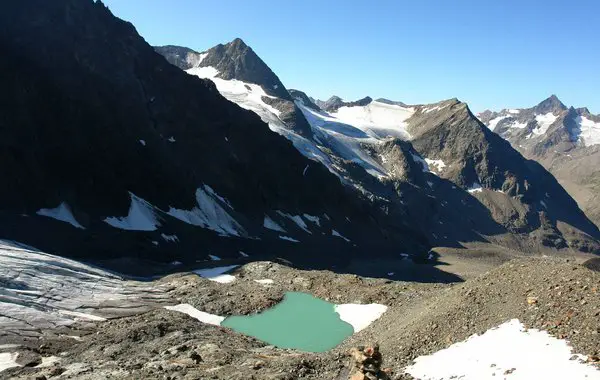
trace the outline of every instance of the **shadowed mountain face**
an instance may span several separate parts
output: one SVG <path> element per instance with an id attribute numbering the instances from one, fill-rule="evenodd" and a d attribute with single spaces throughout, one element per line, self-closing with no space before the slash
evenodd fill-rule
<path id="1" fill-rule="evenodd" d="M 600 227 L 600 166 L 600 116 L 591 114 L 587 108 L 567 108 L 556 96 L 553 95 L 534 107 L 525 109 L 506 109 L 499 112 L 486 111 L 477 116 L 491 129 L 506 139 L 526 157 L 537 161 L 549 170 L 573 197 L 584 211 L 596 225 Z"/>
<path id="2" fill-rule="evenodd" d="M 337 250 L 345 253 L 329 257 L 342 260 L 358 253 L 384 254 L 398 249 L 427 253 L 427 240 L 400 223 L 390 222 L 384 212 L 347 190 L 329 170 L 300 155 L 288 140 L 270 131 L 260 118 L 223 98 L 212 82 L 193 77 L 170 64 L 139 36 L 132 25 L 114 17 L 102 3 L 84 0 L 28 1 L 6 3 L 0 16 L 0 46 L 3 53 L 0 68 L 3 90 L 0 96 L 0 177 L 0 237 L 17 240 L 53 252 L 90 259 L 130 256 L 163 261 L 208 259 L 208 254 L 225 258 L 241 255 L 299 257 L 308 262 Z M 224 54 L 235 54 L 241 46 L 216 49 Z M 252 67 L 251 62 L 241 59 L 238 68 Z"/>
<path id="3" fill-rule="evenodd" d="M 291 140 L 300 152 L 323 165 L 338 176 L 347 187 L 366 197 L 377 207 L 385 210 L 392 219 L 408 223 L 429 239 L 430 245 L 460 246 L 460 242 L 487 241 L 522 250 L 536 252 L 547 248 L 597 251 L 599 232 L 550 174 L 534 162 L 526 160 L 505 141 L 490 131 L 471 113 L 466 105 L 455 99 L 429 105 L 409 105 L 384 99 L 373 100 L 370 96 L 350 103 L 334 96 L 326 102 L 316 101 L 297 89 L 288 91 L 311 128 L 311 138 L 305 139 L 282 121 L 271 105 L 288 98 L 272 95 L 251 98 L 254 90 L 249 83 L 257 84 L 266 92 L 271 83 L 248 82 L 241 76 L 235 78 L 236 69 L 220 66 L 224 60 L 206 60 L 211 51 L 232 50 L 232 45 L 240 45 L 239 39 L 185 59 L 197 66 L 186 70 L 189 74 L 207 77 L 209 73 L 222 94 L 232 101 L 259 114 L 274 130 Z M 176 65 L 179 58 L 172 53 L 177 49 L 170 46 L 167 58 Z M 243 95 L 232 88 L 237 82 L 247 83 Z M 550 100 L 542 109 L 556 106 L 556 101 Z"/>

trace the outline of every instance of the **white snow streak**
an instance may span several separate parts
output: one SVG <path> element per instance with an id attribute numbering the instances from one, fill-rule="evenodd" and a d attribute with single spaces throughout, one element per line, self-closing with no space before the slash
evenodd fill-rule
<path id="1" fill-rule="evenodd" d="M 320 227 L 320 218 L 316 216 L 314 216 L 307 214 L 303 214 L 303 217 L 309 221 L 315 224 Z"/>
<path id="2" fill-rule="evenodd" d="M 67 203 L 62 202 L 59 206 L 53 209 L 41 209 L 37 211 L 38 215 L 49 217 L 54 219 L 68 223 L 77 228 L 81 229 L 85 229 L 81 224 L 77 222 L 77 221 L 73 215 L 71 210 Z"/>
<path id="3" fill-rule="evenodd" d="M 298 215 L 292 215 L 285 213 L 281 211 L 276 211 L 278 214 L 289 219 L 294 222 L 297 226 L 306 232 L 310 234 L 312 234 L 312 233 L 308 228 L 308 227 L 302 218 Z"/>
<path id="4" fill-rule="evenodd" d="M 338 237 L 341 238 L 347 242 L 350 242 L 350 240 L 342 235 L 337 231 L 336 230 L 332 230 L 332 236 Z"/>
<path id="5" fill-rule="evenodd" d="M 220 202 L 231 208 L 231 207 L 224 198 L 218 196 L 210 187 L 205 185 L 204 188 L 197 189 L 196 194 L 197 206 L 190 210 L 182 210 L 171 207 L 168 214 L 187 223 L 212 230 L 223 236 L 241 236 L 247 234 L 242 227 L 221 205 Z"/>
<path id="6" fill-rule="evenodd" d="M 257 280 L 253 280 L 256 282 L 263 285 L 269 285 L 274 283 L 274 280 L 270 279 L 261 279 Z"/>
<path id="7" fill-rule="evenodd" d="M 179 241 L 177 235 L 169 235 L 162 233 L 161 236 L 164 240 L 168 242 L 171 242 L 175 243 Z"/>
<path id="8" fill-rule="evenodd" d="M 511 116 L 499 116 L 489 121 L 488 126 L 489 129 L 493 131 L 496 127 L 499 122 Z"/>
<path id="9" fill-rule="evenodd" d="M 296 243 L 300 243 L 301 242 L 297 240 L 287 236 L 280 235 L 278 239 L 285 240 Z"/>
<path id="10" fill-rule="evenodd" d="M 217 326 L 220 326 L 221 322 L 226 318 L 221 316 L 220 316 L 203 312 L 197 309 L 189 304 L 180 304 L 173 306 L 165 306 L 165 309 L 182 313 L 186 314 L 204 323 Z"/>
<path id="11" fill-rule="evenodd" d="M 500 379 L 523 380 L 543 379 L 547 380 L 570 379 L 600 379 L 600 371 L 582 362 L 586 358 L 576 354 L 575 360 L 571 360 L 573 354 L 572 349 L 565 340 L 560 340 L 551 336 L 547 332 L 534 329 L 527 330 L 518 320 L 514 319 L 488 331 L 481 335 L 473 335 L 465 341 L 454 344 L 448 348 L 427 356 L 418 357 L 412 366 L 407 367 L 404 371 L 419 379 L 426 380 L 447 380 L 452 379 L 475 380 L 489 380 Z M 513 373 L 505 374 L 506 370 Z"/>

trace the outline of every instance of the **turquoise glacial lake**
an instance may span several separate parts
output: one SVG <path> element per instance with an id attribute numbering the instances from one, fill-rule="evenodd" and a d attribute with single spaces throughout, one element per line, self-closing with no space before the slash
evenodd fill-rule
<path id="1" fill-rule="evenodd" d="M 258 314 L 243 316 L 234 316 L 226 318 L 221 325 L 281 348 L 287 348 L 310 352 L 323 352 L 333 348 L 340 344 L 344 339 L 353 334 L 353 328 L 349 323 L 342 321 L 334 309 L 335 305 L 306 293 L 294 292 L 287 292 L 284 297 L 283 301 L 273 307 Z"/>

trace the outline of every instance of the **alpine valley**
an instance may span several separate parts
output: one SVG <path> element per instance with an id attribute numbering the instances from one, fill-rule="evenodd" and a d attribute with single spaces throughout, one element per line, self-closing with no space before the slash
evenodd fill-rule
<path id="1" fill-rule="evenodd" d="M 424 105 L 367 96 L 351 102 L 336 96 L 321 101 L 298 89 L 289 89 L 242 38 L 198 52 L 182 46 L 150 46 L 130 23 L 117 18 L 100 0 L 21 0 L 0 4 L 0 179 L 0 378 L 15 379 L 413 379 L 476 379 L 522 373 L 527 378 L 598 379 L 600 252 L 600 117 L 583 108 L 567 108 L 554 95 L 533 108 L 473 114 L 466 103 L 454 98 Z M 439 364 L 436 354 L 461 347 L 477 338 L 492 343 Z M 280 323 L 284 335 L 293 330 L 310 344 L 271 342 L 268 332 Z M 260 324 L 254 317 L 273 317 L 274 310 L 287 310 L 300 318 Z M 235 328 L 229 317 L 248 317 L 261 333 Z M 498 353 L 499 341 L 520 338 L 519 350 Z M 291 324 L 312 321 L 304 330 Z M 525 355 L 540 350 L 539 358 Z M 445 368 L 452 361 L 459 369 Z"/>

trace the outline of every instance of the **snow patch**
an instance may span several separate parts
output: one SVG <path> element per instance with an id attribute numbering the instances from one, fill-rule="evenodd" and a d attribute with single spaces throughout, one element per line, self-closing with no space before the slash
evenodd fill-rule
<path id="1" fill-rule="evenodd" d="M 512 114 L 519 114 L 520 112 L 520 110 L 516 109 L 509 109 L 506 111 Z"/>
<path id="2" fill-rule="evenodd" d="M 280 235 L 279 238 L 280 239 L 285 240 L 296 243 L 300 243 L 300 241 L 287 236 Z"/>
<path id="3" fill-rule="evenodd" d="M 171 242 L 175 243 L 179 241 L 177 235 L 167 235 L 163 233 L 162 232 L 161 236 L 164 240 L 168 242 Z"/>
<path id="4" fill-rule="evenodd" d="M 340 319 L 352 325 L 354 333 L 360 332 L 367 327 L 373 322 L 382 316 L 387 310 L 387 306 L 379 304 L 341 304 L 334 307 L 335 312 L 340 315 Z"/>
<path id="5" fill-rule="evenodd" d="M 482 192 L 483 190 L 482 186 L 478 182 L 474 182 L 472 186 L 467 189 L 468 192 L 471 193 L 475 193 Z"/>
<path id="6" fill-rule="evenodd" d="M 432 166 L 435 167 L 438 172 L 441 172 L 446 166 L 446 165 L 443 160 L 438 160 L 425 158 L 424 160 L 431 169 Z"/>
<path id="7" fill-rule="evenodd" d="M 307 171 L 309 167 L 309 165 L 306 165 L 306 166 L 303 171 L 303 176 L 306 176 Z"/>
<path id="8" fill-rule="evenodd" d="M 63 202 L 57 207 L 52 209 L 41 209 L 37 211 L 38 215 L 49 217 L 54 219 L 68 223 L 77 228 L 81 229 L 85 229 L 81 224 L 77 222 L 77 221 L 73 215 L 71 210 L 67 203 Z"/>
<path id="9" fill-rule="evenodd" d="M 247 234 L 241 225 L 222 207 L 220 203 L 225 203 L 230 209 L 231 207 L 225 199 L 217 195 L 210 187 L 205 185 L 204 188 L 197 189 L 196 196 L 197 206 L 190 210 L 182 210 L 171 207 L 168 214 L 184 222 L 212 230 L 218 233 L 222 236 L 241 236 Z"/>
<path id="10" fill-rule="evenodd" d="M 341 238 L 347 242 L 351 242 L 350 240 L 342 235 L 337 231 L 336 230 L 332 230 L 331 234 L 333 234 L 331 235 L 337 237 Z"/>
<path id="11" fill-rule="evenodd" d="M 232 265 L 228 266 L 220 267 L 194 270 L 193 272 L 201 277 L 208 279 L 208 280 L 220 283 L 230 283 L 235 281 L 236 277 L 232 275 L 224 273 L 231 271 L 239 266 L 237 265 Z"/>
<path id="12" fill-rule="evenodd" d="M 545 134 L 551 125 L 556 121 L 557 117 L 552 113 L 545 113 L 547 114 L 540 115 L 536 115 L 535 118 L 537 122 L 538 125 L 539 126 L 532 130 L 533 134 L 537 135 L 541 135 Z"/>
<path id="13" fill-rule="evenodd" d="M 148 202 L 130 192 L 129 192 L 131 200 L 130 208 L 127 217 L 109 217 L 103 220 L 108 224 L 116 228 L 125 230 L 146 231 L 155 231 L 160 224 L 157 220 L 155 213 L 155 207 Z"/>
<path id="14" fill-rule="evenodd" d="M 75 317 L 76 322 L 78 320 L 96 321 L 100 322 L 101 321 L 106 321 L 106 318 L 101 317 L 86 313 L 84 313 L 68 310 L 59 310 L 57 313 Z"/>
<path id="15" fill-rule="evenodd" d="M 197 309 L 189 304 L 180 304 L 173 306 L 165 306 L 165 309 L 182 313 L 189 315 L 191 317 L 196 319 L 201 322 L 212 325 L 219 326 L 225 317 L 220 316 L 203 312 Z"/>
<path id="16" fill-rule="evenodd" d="M 581 355 L 575 355 L 575 360 L 571 360 L 573 353 L 567 342 L 550 336 L 547 332 L 534 329 L 527 329 L 516 318 L 490 330 L 480 336 L 476 334 L 464 341 L 452 345 L 448 348 L 427 356 L 418 357 L 413 365 L 405 368 L 405 372 L 418 379 L 431 380 L 447 380 L 451 379 L 478 380 L 509 378 L 515 380 L 548 379 L 600 379 L 600 372 L 594 367 L 583 362 L 586 358 Z M 509 377 L 504 373 L 511 370 Z"/>
<path id="17" fill-rule="evenodd" d="M 243 257 L 247 258 L 250 256 L 242 251 L 239 251 L 239 254 Z"/>
<path id="18" fill-rule="evenodd" d="M 511 116 L 504 116 L 500 116 L 493 119 L 489 121 L 488 126 L 489 129 L 493 131 L 496 127 L 499 122 Z"/>
<path id="19" fill-rule="evenodd" d="M 528 123 L 526 122 L 521 122 L 515 121 L 515 122 L 509 125 L 509 128 L 519 129 L 523 129 L 527 127 Z"/>
<path id="20" fill-rule="evenodd" d="M 307 214 L 303 214 L 303 217 L 309 221 L 315 224 L 320 227 L 320 218 L 316 216 L 314 216 Z"/>
<path id="21" fill-rule="evenodd" d="M 212 255 L 210 254 L 208 255 L 211 260 L 214 261 L 218 261 L 222 260 L 221 258 L 215 255 Z"/>
<path id="22" fill-rule="evenodd" d="M 286 230 L 278 224 L 272 219 L 269 216 L 265 215 L 263 223 L 264 228 L 279 232 L 286 232 Z"/>
<path id="23" fill-rule="evenodd" d="M 173 136 L 172 136 L 167 140 L 172 143 L 177 141 L 175 139 Z"/>
<path id="24" fill-rule="evenodd" d="M 313 233 L 309 230 L 307 225 L 301 217 L 302 216 L 296 215 L 292 215 L 285 213 L 281 211 L 276 211 L 278 214 L 291 220 L 300 228 L 306 232 L 310 234 L 312 234 Z"/>
<path id="25" fill-rule="evenodd" d="M 1 372 L 7 369 L 15 367 L 20 367 L 20 365 L 16 362 L 17 356 L 18 358 L 18 353 L 0 353 L 0 372 Z"/>
<path id="26" fill-rule="evenodd" d="M 260 279 L 258 280 L 253 280 L 256 282 L 260 284 L 267 285 L 273 284 L 274 282 L 274 280 L 270 279 Z"/>
<path id="27" fill-rule="evenodd" d="M 139 140 L 139 142 L 142 146 L 146 146 L 146 144 L 145 140 Z"/>

